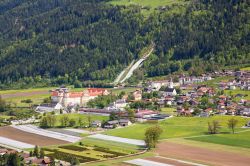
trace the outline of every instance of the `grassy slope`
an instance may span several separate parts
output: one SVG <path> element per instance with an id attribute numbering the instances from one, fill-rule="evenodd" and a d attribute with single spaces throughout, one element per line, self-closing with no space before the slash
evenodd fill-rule
<path id="1" fill-rule="evenodd" d="M 136 5 L 145 6 L 149 6 L 153 8 L 155 8 L 159 6 L 165 6 L 175 4 L 182 4 L 186 2 L 183 0 L 112 0 L 110 3 L 114 5 Z"/>
<path id="2" fill-rule="evenodd" d="M 221 144 L 233 146 L 248 148 L 250 148 L 250 138 L 249 140 L 250 134 L 250 130 L 248 131 L 235 134 L 224 134 L 210 135 L 206 137 L 201 137 L 189 138 L 189 139 L 197 141 L 206 142 L 214 143 L 217 144 Z"/>
<path id="3" fill-rule="evenodd" d="M 210 121 L 215 120 L 219 120 L 221 123 L 222 127 L 221 132 L 230 132 L 230 131 L 227 127 L 227 120 L 232 117 L 228 116 L 216 116 L 214 117 L 207 118 L 193 117 L 177 117 L 169 119 L 159 122 L 159 125 L 163 128 L 163 132 L 160 139 L 172 138 L 185 137 L 193 136 L 202 135 L 206 134 L 207 130 L 207 123 Z M 145 138 L 144 137 L 145 130 L 149 127 L 155 125 L 153 124 L 137 124 L 132 126 L 124 128 L 111 130 L 107 131 L 106 134 L 128 138 L 141 139 Z M 238 131 L 245 130 L 240 128 L 242 126 L 247 122 L 247 118 L 238 117 L 234 117 L 239 120 L 238 128 L 236 130 Z"/>
<path id="4" fill-rule="evenodd" d="M 142 10 L 142 13 L 146 16 L 147 16 L 151 13 L 154 12 L 157 7 L 164 6 L 168 6 L 176 4 L 179 5 L 179 7 L 172 8 L 174 9 L 170 11 L 167 12 L 170 14 L 176 13 L 180 13 L 184 11 L 186 9 L 181 7 L 180 6 L 180 5 L 184 5 L 188 3 L 188 0 L 187 1 L 183 0 L 111 0 L 109 3 L 113 5 L 127 5 L 125 6 L 132 5 L 137 5 L 145 7 L 146 6 L 151 8 L 149 10 L 145 9 Z"/>

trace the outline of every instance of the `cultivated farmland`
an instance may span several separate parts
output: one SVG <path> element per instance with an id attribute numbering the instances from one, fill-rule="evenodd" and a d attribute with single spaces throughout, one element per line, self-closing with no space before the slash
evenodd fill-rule
<path id="1" fill-rule="evenodd" d="M 5 126 L 7 127 L 1 127 L 0 130 L 0 136 L 3 137 L 18 141 L 29 144 L 33 145 L 46 146 L 51 145 L 66 144 L 70 143 L 70 142 L 44 136 L 31 133 L 20 130 L 17 129 L 9 126 Z M 9 145 L 12 146 L 14 145 Z"/>

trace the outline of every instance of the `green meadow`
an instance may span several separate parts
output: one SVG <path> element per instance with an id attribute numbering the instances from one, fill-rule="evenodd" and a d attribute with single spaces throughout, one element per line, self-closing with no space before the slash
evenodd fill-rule
<path id="1" fill-rule="evenodd" d="M 227 121 L 231 118 L 233 118 L 230 116 L 214 116 L 212 117 L 207 118 L 195 117 L 176 117 L 164 120 L 159 122 L 158 124 L 163 130 L 163 132 L 160 138 L 161 139 L 176 138 L 185 137 L 189 137 L 202 135 L 206 135 L 207 133 L 207 126 L 208 122 L 215 120 L 218 120 L 220 123 L 222 128 L 219 130 L 224 133 L 228 133 L 232 132 L 228 129 L 227 125 Z M 110 135 L 136 139 L 144 139 L 144 134 L 146 129 L 151 126 L 155 125 L 157 124 L 144 123 L 142 124 L 135 124 L 131 126 L 123 128 L 110 130 L 106 131 L 105 134 Z M 246 129 L 244 129 L 240 128 L 245 125 L 248 120 L 248 119 L 241 117 L 234 117 L 234 118 L 238 120 L 239 122 L 237 126 L 236 131 L 241 131 Z"/>
<path id="2" fill-rule="evenodd" d="M 179 5 L 172 8 L 173 9 L 166 11 L 170 14 L 179 13 L 183 13 L 185 10 L 185 5 L 188 4 L 189 1 L 187 0 L 112 0 L 107 3 L 114 5 L 125 5 L 123 6 L 136 5 L 141 6 L 143 7 L 142 12 L 145 16 L 147 16 L 154 12 L 159 7 L 164 6 L 166 6 Z"/>
<path id="3" fill-rule="evenodd" d="M 110 3 L 114 5 L 133 5 L 148 6 L 154 8 L 161 6 L 167 6 L 175 4 L 184 4 L 185 2 L 185 0 L 113 0 L 108 3 Z"/>
<path id="4" fill-rule="evenodd" d="M 250 129 L 247 131 L 234 134 L 222 134 L 210 135 L 205 137 L 201 137 L 187 138 L 195 141 L 206 142 L 217 144 L 221 144 L 225 145 L 241 147 L 246 148 L 250 148 Z"/>

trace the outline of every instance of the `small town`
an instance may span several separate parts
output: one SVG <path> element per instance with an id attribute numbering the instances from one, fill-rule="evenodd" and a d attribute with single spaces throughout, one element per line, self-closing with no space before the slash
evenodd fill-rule
<path id="1" fill-rule="evenodd" d="M 0 166 L 250 166 L 250 1 L 244 0 L 122 0 L 0 0 Z"/>
<path id="2" fill-rule="evenodd" d="M 54 141 L 60 144 L 68 141 L 72 143 L 77 142 L 81 140 L 82 135 L 88 139 L 99 139 L 105 141 L 110 141 L 126 143 L 146 148 L 143 140 L 135 139 L 130 139 L 104 134 L 117 129 L 120 130 L 138 125 L 156 124 L 170 120 L 171 118 L 180 117 L 189 119 L 191 117 L 203 118 L 216 117 L 246 117 L 245 123 L 241 127 L 246 129 L 250 127 L 250 102 L 249 98 L 250 90 L 250 71 L 227 71 L 202 74 L 201 76 L 175 75 L 162 80 L 154 81 L 151 80 L 133 87 L 126 87 L 119 85 L 113 88 L 88 88 L 73 90 L 65 86 L 48 90 L 49 97 L 44 99 L 43 103 L 31 106 L 35 113 L 27 118 L 18 118 L 2 119 L 5 129 L 2 136 L 7 136 L 7 138 L 0 136 L 1 144 L 8 140 L 8 148 L 4 147 L 0 148 L 1 155 L 8 154 L 20 154 L 27 165 L 28 164 L 48 165 L 55 163 L 62 165 L 72 165 L 72 163 L 90 163 L 103 159 L 99 158 L 73 157 L 58 157 L 59 151 L 53 151 L 55 149 L 41 148 L 40 152 L 37 144 L 44 145 L 54 144 Z M 24 131 L 40 137 L 51 137 L 45 142 L 40 142 L 34 138 L 30 143 L 20 141 L 19 139 L 8 139 L 13 137 L 9 132 L 21 132 Z M 81 150 L 90 148 L 80 141 L 79 146 L 71 145 L 67 145 L 59 146 L 60 149 Z M 115 151 L 108 151 L 115 157 L 137 153 L 135 151 L 123 153 Z M 21 148 L 34 148 L 34 151 L 26 152 L 22 151 Z M 24 134 L 22 140 L 26 138 L 26 134 Z M 5 124 L 11 124 L 10 128 Z M 85 119 L 81 118 L 82 115 Z"/>

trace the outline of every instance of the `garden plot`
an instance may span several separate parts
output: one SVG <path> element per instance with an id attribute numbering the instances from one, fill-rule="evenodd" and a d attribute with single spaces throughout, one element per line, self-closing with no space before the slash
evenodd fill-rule
<path id="1" fill-rule="evenodd" d="M 88 136 L 89 138 L 93 138 L 98 139 L 110 141 L 119 142 L 129 144 L 140 146 L 145 146 L 145 142 L 142 140 L 131 139 L 119 137 L 114 136 L 110 136 L 102 134 L 96 134 L 94 135 Z"/>
<path id="2" fill-rule="evenodd" d="M 34 148 L 34 145 L 33 145 L 26 143 L 22 142 L 7 138 L 3 137 L 0 137 L 0 144 L 5 145 L 12 147 L 23 149 L 28 148 Z"/>
<path id="3" fill-rule="evenodd" d="M 36 126 L 32 125 L 20 125 L 18 126 L 11 126 L 13 127 L 20 130 L 31 133 L 34 133 L 35 134 L 44 136 L 49 137 L 56 139 L 57 139 L 70 142 L 73 143 L 78 141 L 81 140 L 81 137 L 78 137 L 74 136 L 61 133 L 51 131 L 42 129 Z"/>
<path id="4" fill-rule="evenodd" d="M 125 156 L 131 153 L 126 153 L 114 150 L 114 149 L 96 146 L 76 145 L 62 145 L 64 146 L 59 146 L 56 148 L 44 148 L 46 156 L 55 158 L 56 159 L 65 161 L 70 162 L 73 157 L 77 158 L 78 159 L 80 163 L 84 163 L 102 160 L 105 160 L 121 156 Z"/>

